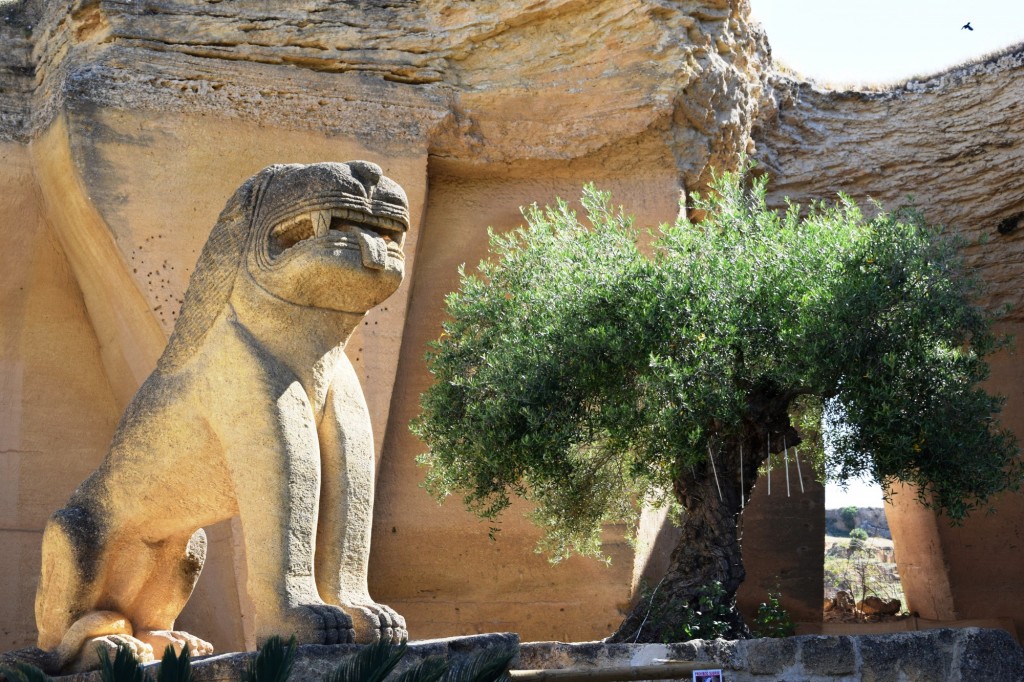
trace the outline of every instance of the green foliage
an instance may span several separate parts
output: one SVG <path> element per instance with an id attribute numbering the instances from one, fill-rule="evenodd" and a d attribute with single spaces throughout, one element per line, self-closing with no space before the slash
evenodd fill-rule
<path id="1" fill-rule="evenodd" d="M 193 678 L 189 648 L 186 644 L 182 649 L 180 655 L 176 655 L 173 646 L 167 646 L 162 657 L 157 677 L 157 682 L 192 682 Z"/>
<path id="2" fill-rule="evenodd" d="M 856 506 L 849 506 L 841 509 L 839 514 L 844 523 L 847 527 L 852 529 L 856 526 L 857 516 L 859 511 Z"/>
<path id="3" fill-rule="evenodd" d="M 9 682 L 55 682 L 52 677 L 45 674 L 42 670 L 35 666 L 28 663 L 15 661 L 9 666 L 0 666 L 0 674 Z"/>
<path id="4" fill-rule="evenodd" d="M 767 601 L 760 604 L 752 628 L 753 633 L 756 637 L 767 638 L 779 638 L 792 636 L 796 634 L 795 624 L 787 611 L 781 606 L 780 599 L 781 595 L 769 593 Z"/>
<path id="5" fill-rule="evenodd" d="M 869 550 L 867 543 L 868 536 L 867 532 L 859 528 L 854 528 L 849 532 L 850 541 L 848 550 L 850 555 Z"/>
<path id="6" fill-rule="evenodd" d="M 729 632 L 732 625 L 733 605 L 720 582 L 715 581 L 696 588 L 696 600 L 694 604 L 671 604 L 667 601 L 654 598 L 657 590 L 641 589 L 640 601 L 649 605 L 644 623 L 662 623 L 660 630 L 662 643 L 671 643 L 699 639 L 711 640 L 722 636 Z M 639 632 L 635 635 L 639 638 Z"/>
<path id="7" fill-rule="evenodd" d="M 444 658 L 437 656 L 432 656 L 424 659 L 396 676 L 393 682 L 437 682 L 444 674 L 448 669 L 448 663 Z"/>
<path id="8" fill-rule="evenodd" d="M 390 673 L 406 653 L 407 644 L 393 645 L 388 642 L 379 641 L 364 647 L 357 652 L 345 657 L 340 664 L 334 671 L 323 678 L 324 682 L 381 682 Z"/>
<path id="9" fill-rule="evenodd" d="M 99 658 L 101 679 L 105 682 L 149 682 L 150 678 L 146 673 L 130 648 L 123 644 L 118 644 L 114 659 L 110 660 L 109 653 L 105 647 L 101 646 L 96 647 Z"/>
<path id="10" fill-rule="evenodd" d="M 564 201 L 543 210 L 534 206 L 523 211 L 528 226 L 490 239 L 493 259 L 480 264 L 475 274 L 462 269 L 460 288 L 447 297 L 448 322 L 427 355 L 436 382 L 422 397 L 422 414 L 411 425 L 430 450 L 419 459 L 429 467 L 425 486 L 439 499 L 457 492 L 470 510 L 495 520 L 516 494 L 534 501 L 533 519 L 547 531 L 542 546 L 556 560 L 575 552 L 599 555 L 601 523 L 632 518 L 637 501 L 664 496 L 721 444 L 744 442 L 751 422 L 764 417 L 758 406 L 782 403 L 802 434 L 801 459 L 823 452 L 812 431 L 822 424 L 830 445 L 827 466 L 842 481 L 865 474 L 885 485 L 898 479 L 918 486 L 921 501 L 958 521 L 1002 490 L 1018 488 L 1021 477 L 1015 441 L 994 419 L 1003 402 L 980 388 L 989 371 L 984 358 L 1000 346 L 990 330 L 990 315 L 973 303 L 978 280 L 966 275 L 956 244 L 909 209 L 866 218 L 851 199 L 776 212 L 765 205 L 765 180 L 725 174 L 708 196 L 694 198 L 695 208 L 708 217 L 698 225 L 683 219 L 655 231 L 651 257 L 638 251 L 632 219 L 612 207 L 608 195 L 588 185 L 582 194 L 583 220 Z"/>
<path id="11" fill-rule="evenodd" d="M 725 591 L 720 583 L 716 581 L 699 589 L 697 593 L 698 597 L 696 606 L 684 605 L 682 618 L 679 626 L 686 640 L 693 639 L 711 640 L 722 636 L 730 629 L 732 612 L 731 605 L 727 603 Z"/>
<path id="12" fill-rule="evenodd" d="M 257 654 L 249 663 L 242 677 L 242 682 L 286 682 L 290 676 L 294 661 L 297 644 L 296 638 L 293 634 L 286 645 L 281 637 L 277 636 L 269 638 L 259 650 Z"/>
<path id="13" fill-rule="evenodd" d="M 515 647 L 492 647 L 455 660 L 441 678 L 441 682 L 510 682 L 508 671 L 510 665 L 517 652 Z"/>

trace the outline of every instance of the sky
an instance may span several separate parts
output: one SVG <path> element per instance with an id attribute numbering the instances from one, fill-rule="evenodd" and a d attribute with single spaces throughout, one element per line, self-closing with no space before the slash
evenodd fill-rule
<path id="1" fill-rule="evenodd" d="M 808 0 L 750 0 L 753 16 L 765 29 L 775 58 L 806 77 L 833 84 L 859 84 L 880 83 L 939 72 L 950 66 L 1024 41 L 1024 0 Z M 961 29 L 969 21 L 974 31 Z"/>
<path id="2" fill-rule="evenodd" d="M 949 67 L 1024 41 L 1024 0 L 975 0 L 971 2 L 942 0 L 751 0 L 753 17 L 764 26 L 775 59 L 806 77 L 836 86 L 881 83 L 937 73 Z M 845 491 L 838 485 L 826 485 L 826 508 L 883 506 L 881 487 L 866 481 L 851 481 Z M 960 28 L 969 21 L 974 31 Z"/>

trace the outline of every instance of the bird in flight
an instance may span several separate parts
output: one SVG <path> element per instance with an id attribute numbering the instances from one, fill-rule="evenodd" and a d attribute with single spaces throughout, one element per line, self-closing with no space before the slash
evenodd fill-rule
<path id="1" fill-rule="evenodd" d="M 968 22 L 960 28 L 962 30 L 966 29 L 972 31 L 974 30 L 970 22 Z"/>

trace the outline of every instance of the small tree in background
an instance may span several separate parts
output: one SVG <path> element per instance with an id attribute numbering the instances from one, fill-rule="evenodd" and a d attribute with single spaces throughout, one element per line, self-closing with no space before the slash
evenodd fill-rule
<path id="1" fill-rule="evenodd" d="M 695 206 L 707 218 L 697 225 L 682 219 L 657 231 L 650 258 L 639 252 L 631 219 L 611 207 L 608 195 L 588 186 L 582 195 L 588 226 L 565 204 L 525 210 L 528 227 L 490 238 L 494 259 L 480 264 L 478 274 L 461 273 L 461 287 L 447 298 L 448 321 L 427 357 L 437 382 L 422 396 L 422 414 L 411 426 L 426 444 L 427 488 L 440 499 L 457 492 L 469 508 L 488 520 L 500 516 L 514 494 L 534 501 L 533 519 L 547 531 L 541 545 L 555 561 L 575 552 L 599 556 L 601 523 L 633 518 L 641 501 L 662 500 L 677 506 L 682 532 L 667 573 L 650 600 L 641 600 L 613 636 L 616 641 L 659 641 L 714 582 L 732 614 L 728 635 L 743 636 L 747 631 L 733 604 L 744 575 L 736 521 L 769 454 L 800 443 L 804 462 L 822 453 L 816 432 L 824 423 L 830 440 L 828 467 L 840 481 L 866 474 L 885 486 L 898 479 L 916 485 L 921 502 L 957 520 L 1020 481 L 1014 439 L 993 420 L 1002 403 L 979 387 L 989 372 L 984 358 L 998 347 L 985 312 L 971 302 L 977 283 L 964 275 L 955 245 L 909 210 L 868 219 L 844 196 L 836 206 L 815 205 L 805 217 L 795 206 L 781 214 L 766 207 L 764 179 L 745 189 L 742 175 L 726 175 Z"/>
<path id="2" fill-rule="evenodd" d="M 857 528 L 857 516 L 859 511 L 856 506 L 847 506 L 840 510 L 839 515 L 846 527 L 851 530 Z"/>
<path id="3" fill-rule="evenodd" d="M 859 528 L 855 528 L 850 531 L 849 536 L 850 540 L 848 548 L 850 554 L 862 551 L 869 548 L 867 543 L 869 535 L 865 530 Z"/>

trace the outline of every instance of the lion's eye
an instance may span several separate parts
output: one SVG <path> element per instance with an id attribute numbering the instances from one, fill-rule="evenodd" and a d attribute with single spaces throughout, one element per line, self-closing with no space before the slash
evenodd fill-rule
<path id="1" fill-rule="evenodd" d="M 271 236 L 270 245 L 270 255 L 275 256 L 279 255 L 299 242 L 313 236 L 314 232 L 312 223 L 308 215 L 302 215 L 275 227 Z"/>

